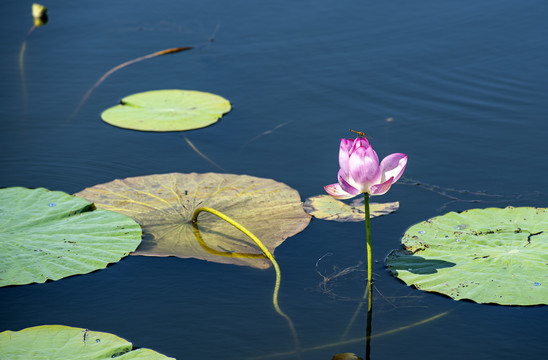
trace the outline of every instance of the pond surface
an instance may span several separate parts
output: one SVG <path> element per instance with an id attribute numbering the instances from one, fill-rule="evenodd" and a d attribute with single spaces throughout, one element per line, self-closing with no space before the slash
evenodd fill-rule
<path id="1" fill-rule="evenodd" d="M 49 3 L 49 23 L 28 36 L 24 58 L 24 83 L 19 64 L 20 49 L 31 24 L 30 1 L 3 0 L 0 7 L 1 49 L 0 186 L 42 187 L 71 193 L 118 178 L 174 172 L 223 172 L 271 178 L 297 189 L 303 198 L 323 193 L 323 185 L 337 182 L 339 138 L 352 136 L 348 129 L 366 131 L 380 158 L 394 152 L 405 152 L 410 159 L 403 180 L 374 202 L 400 201 L 398 212 L 372 220 L 374 272 L 375 283 L 371 359 L 495 359 L 540 358 L 548 352 L 548 312 L 545 307 L 506 307 L 465 302 L 409 288 L 386 271 L 383 258 L 397 247 L 407 227 L 431 217 L 477 207 L 546 206 L 548 115 L 548 2 L 499 0 L 429 1 L 227 1 L 211 0 L 103 1 L 57 1 Z M 104 270 L 49 283 L 0 288 L 0 330 L 18 330 L 35 325 L 62 324 L 113 333 L 134 343 L 179 359 L 295 359 L 294 344 L 287 322 L 274 311 L 271 300 L 275 277 L 273 269 L 260 270 L 189 259 L 130 256 Z M 304 231 L 288 239 L 275 253 L 283 273 L 279 306 L 292 318 L 304 352 L 301 359 L 329 359 L 341 351 L 364 355 L 365 315 L 363 308 L 348 333 L 344 334 L 364 291 L 365 236 L 363 223 L 337 223 L 313 219 Z M 147 133 L 116 128 L 101 121 L 100 113 L 131 93 L 160 89 L 187 89 L 211 92 L 229 98 L 234 108 L 215 125 L 184 134 L 202 152 L 225 170 L 220 170 L 199 156 L 180 133 Z M 118 71 L 96 89 L 74 117 L 70 117 L 86 92 L 106 71 L 123 62 L 166 48 L 205 44 L 194 50 L 146 60 Z M 498 197 L 453 193 L 457 200 L 442 195 L 443 189 L 481 191 Z M 329 280 L 322 291 L 323 277 L 362 263 L 358 270 Z M 410 186 L 412 179 L 441 188 Z M 439 314 L 444 315 L 421 325 L 406 327 Z M 213 34 L 216 41 L 205 46 Z"/>

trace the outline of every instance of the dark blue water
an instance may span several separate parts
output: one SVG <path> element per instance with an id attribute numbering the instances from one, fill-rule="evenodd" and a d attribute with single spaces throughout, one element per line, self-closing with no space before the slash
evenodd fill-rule
<path id="1" fill-rule="evenodd" d="M 190 149 L 181 133 L 149 133 L 119 129 L 101 122 L 100 113 L 129 94 L 148 90 L 180 88 L 212 92 L 230 99 L 234 109 L 213 126 L 185 133 L 196 147 L 230 173 L 278 179 L 299 191 L 303 199 L 323 192 L 322 186 L 336 181 L 339 138 L 352 136 L 348 129 L 367 131 L 379 156 L 402 151 L 410 157 L 405 177 L 436 186 L 502 195 L 499 203 L 483 196 L 480 203 L 453 201 L 424 187 L 397 184 L 389 193 L 372 201 L 400 201 L 399 212 L 372 220 L 375 284 L 372 359 L 493 359 L 542 358 L 548 351 L 548 313 L 545 307 L 507 307 L 460 302 L 407 287 L 385 271 L 383 259 L 390 250 L 399 247 L 401 235 L 410 225 L 445 212 L 492 206 L 546 206 L 548 114 L 548 3 L 543 0 L 522 2 L 508 0 L 440 1 L 196 1 L 57 1 L 49 3 L 49 23 L 29 36 L 24 57 L 24 86 L 19 66 L 19 51 L 31 24 L 30 1 L 3 0 L 0 6 L 1 55 L 0 146 L 1 186 L 45 187 L 70 193 L 118 178 L 172 172 L 221 172 Z M 178 359 L 207 358 L 237 359 L 260 358 L 294 349 L 288 325 L 271 307 L 274 272 L 184 259 L 131 256 L 106 269 L 45 284 L 0 288 L 0 330 L 16 330 L 41 324 L 62 324 L 109 332 Z M 280 306 L 292 318 L 304 349 L 338 343 L 363 294 L 364 272 L 355 272 L 328 282 L 331 295 L 320 291 L 318 270 L 327 274 L 365 261 L 364 223 L 344 224 L 315 220 L 301 233 L 287 240 L 275 253 L 283 272 Z M 144 61 L 117 72 L 98 87 L 73 119 L 68 119 L 87 90 L 109 69 L 131 59 L 171 47 L 203 44 L 216 30 L 214 43 L 194 50 Z M 365 353 L 363 340 L 304 352 L 303 359 L 329 359 L 339 352 Z M 346 339 L 360 339 L 366 335 L 363 309 Z M 375 337 L 445 312 L 449 313 L 426 324 Z M 478 198 L 456 193 L 460 201 Z M 272 128 L 277 130 L 249 142 Z M 291 355 L 271 359 L 294 359 Z"/>

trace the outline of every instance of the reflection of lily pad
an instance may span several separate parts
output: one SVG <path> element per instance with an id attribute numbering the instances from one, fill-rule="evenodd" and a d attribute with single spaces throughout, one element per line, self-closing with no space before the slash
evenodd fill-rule
<path id="1" fill-rule="evenodd" d="M 94 360 L 104 360 L 114 358 L 125 359 L 145 359 L 150 360 L 173 359 L 146 348 L 132 349 L 131 343 L 112 334 L 87 330 L 87 329 L 57 325 L 44 325 L 24 329 L 20 331 L 5 331 L 0 334 L 0 347 L 3 360 L 22 359 L 71 359 Z"/>
<path id="2" fill-rule="evenodd" d="M 110 263 L 116 262 L 136 249 L 141 240 L 141 230 L 138 224 L 129 217 L 111 211 L 94 210 L 93 205 L 86 200 L 58 191 L 51 191 L 43 188 L 31 189 L 13 187 L 0 190 L 0 286 L 42 283 L 49 279 L 56 280 L 72 275 L 88 273 L 105 267 Z"/>
<path id="3" fill-rule="evenodd" d="M 355 200 L 350 204 L 347 204 L 328 195 L 319 195 L 305 199 L 304 208 L 306 212 L 315 217 L 320 219 L 341 222 L 357 222 L 365 220 L 364 203 L 363 198 Z M 372 218 L 388 214 L 395 211 L 399 208 L 399 202 L 393 202 L 389 203 L 370 203 L 370 217 Z"/>
<path id="4" fill-rule="evenodd" d="M 405 250 L 395 250 L 389 254 L 386 260 L 387 265 L 394 275 L 408 284 L 423 290 L 441 293 L 456 299 L 469 299 L 479 303 L 494 303 L 506 305 L 527 305 L 548 304 L 548 209 L 527 207 L 517 208 L 508 207 L 503 209 L 496 208 L 480 209 L 473 209 L 459 213 L 452 212 L 414 225 L 407 230 L 402 239 Z"/>
<path id="5" fill-rule="evenodd" d="M 220 117 L 232 109 L 229 101 L 220 96 L 210 93 L 187 90 L 156 90 L 130 95 L 121 100 L 119 104 L 104 111 L 101 116 L 105 122 L 118 127 L 143 131 L 156 131 L 160 132 L 171 131 L 182 131 L 206 127 L 216 122 Z"/>
<path id="6" fill-rule="evenodd" d="M 258 237 L 271 252 L 287 238 L 301 231 L 308 225 L 310 218 L 303 210 L 298 192 L 284 184 L 273 180 L 240 175 L 208 173 L 204 174 L 188 174 L 173 173 L 169 174 L 154 175 L 117 180 L 85 189 L 77 195 L 94 202 L 97 207 L 115 211 L 131 216 L 142 226 L 144 234 L 143 242 L 134 254 L 140 255 L 190 257 L 217 262 L 251 266 L 261 268 L 268 268 L 271 264 L 252 241 L 231 225 L 211 214 L 205 213 L 200 215 L 198 223 L 202 241 L 197 240 L 191 220 L 194 210 L 202 206 L 206 206 L 220 211 L 241 224 Z"/>

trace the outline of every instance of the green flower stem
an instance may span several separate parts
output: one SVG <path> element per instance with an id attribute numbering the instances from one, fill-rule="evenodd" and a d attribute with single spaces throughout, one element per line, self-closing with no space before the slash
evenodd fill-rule
<path id="1" fill-rule="evenodd" d="M 265 245 L 252 233 L 243 226 L 226 215 L 214 209 L 207 207 L 200 207 L 194 211 L 192 218 L 192 223 L 197 223 L 199 214 L 205 211 L 217 216 L 235 227 L 242 232 L 256 243 L 264 254 L 273 264 L 276 274 L 276 278 L 275 287 L 273 295 L 273 304 L 277 313 L 286 319 L 290 327 L 297 350 L 300 354 L 300 347 L 296 331 L 291 318 L 283 312 L 279 306 L 278 300 L 278 296 L 281 280 L 281 272 L 278 263 Z"/>
<path id="2" fill-rule="evenodd" d="M 366 245 L 367 253 L 368 275 L 366 289 L 363 296 L 363 300 L 368 299 L 368 329 L 369 333 L 368 338 L 370 338 L 370 328 L 371 320 L 370 322 L 372 307 L 372 257 L 371 242 L 370 219 L 369 194 L 364 192 L 365 221 L 366 223 Z M 360 311 L 363 303 L 361 301 L 341 338 L 342 341 L 348 335 L 349 331 Z"/>
<path id="3" fill-rule="evenodd" d="M 365 220 L 366 226 L 366 243 L 367 253 L 368 275 L 368 279 L 367 277 L 368 284 L 372 284 L 372 261 L 371 238 L 370 215 L 369 197 L 369 193 L 364 193 Z"/>
<path id="4" fill-rule="evenodd" d="M 372 310 L 372 259 L 371 238 L 370 215 L 369 197 L 369 193 L 364 193 L 365 223 L 366 221 L 366 244 L 367 252 L 368 274 L 367 282 L 368 304 L 367 318 L 366 337 L 366 346 L 365 359 L 370 360 L 371 338 Z"/>

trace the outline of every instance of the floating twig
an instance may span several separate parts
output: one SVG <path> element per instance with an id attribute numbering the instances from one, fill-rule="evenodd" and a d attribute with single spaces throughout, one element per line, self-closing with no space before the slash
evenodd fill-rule
<path id="1" fill-rule="evenodd" d="M 116 66 L 105 73 L 86 93 L 76 108 L 71 116 L 72 119 L 84 104 L 95 89 L 111 75 L 115 72 L 123 68 L 138 62 L 155 57 L 163 55 L 176 53 L 196 48 L 193 46 L 186 46 L 184 47 L 179 47 L 167 49 L 159 51 L 127 61 L 121 64 Z M 212 43 L 213 39 L 212 39 L 207 40 Z"/>
<path id="2" fill-rule="evenodd" d="M 188 138 L 184 133 L 182 135 L 187 143 L 196 153 L 207 161 L 214 166 L 223 171 L 226 172 L 226 170 L 208 157 L 200 151 L 197 148 Z"/>
<path id="3" fill-rule="evenodd" d="M 80 102 L 71 116 L 73 118 L 89 97 L 94 90 L 113 73 L 125 67 L 144 60 L 163 55 L 176 53 L 184 51 L 202 47 L 211 43 L 214 41 L 214 37 L 220 27 L 220 24 L 218 24 L 214 32 L 205 43 L 197 46 L 188 46 L 171 48 L 155 52 L 123 63 L 113 68 L 105 73 L 86 93 Z"/>
<path id="4" fill-rule="evenodd" d="M 289 122 L 286 122 L 279 124 L 272 129 L 265 131 L 262 133 L 254 137 L 248 141 L 244 144 L 242 146 L 240 149 L 240 151 L 249 144 L 254 141 L 273 132 L 278 129 L 286 125 L 292 121 L 287 121 Z"/>

